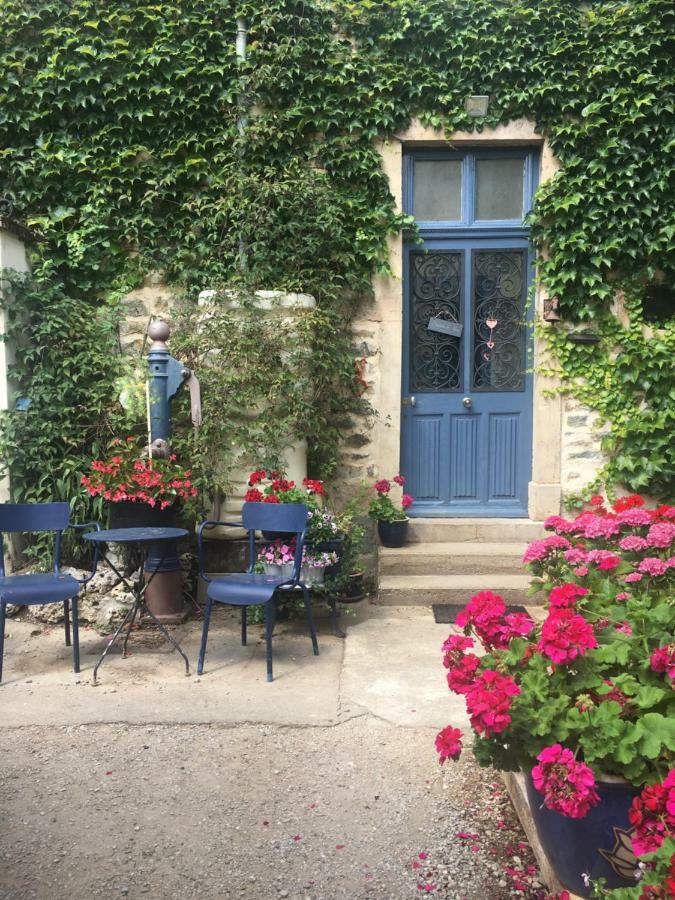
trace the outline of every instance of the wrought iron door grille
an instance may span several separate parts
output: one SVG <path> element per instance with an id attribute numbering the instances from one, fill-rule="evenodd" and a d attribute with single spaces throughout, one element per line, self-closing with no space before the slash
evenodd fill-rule
<path id="1" fill-rule="evenodd" d="M 415 392 L 459 392 L 463 389 L 461 338 L 432 331 L 428 327 L 431 319 L 438 318 L 462 324 L 463 253 L 440 251 L 428 253 L 411 253 L 410 301 L 410 391 Z"/>
<path id="2" fill-rule="evenodd" d="M 525 250 L 474 250 L 472 254 L 473 333 L 472 338 L 472 391 L 521 391 L 525 389 L 526 351 L 524 311 L 526 294 L 527 262 Z"/>

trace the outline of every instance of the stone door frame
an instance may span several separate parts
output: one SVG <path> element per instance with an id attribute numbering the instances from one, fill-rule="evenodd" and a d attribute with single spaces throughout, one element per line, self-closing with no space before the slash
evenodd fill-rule
<path id="1" fill-rule="evenodd" d="M 403 296 L 403 239 L 401 234 L 389 238 L 389 255 L 392 275 L 378 276 L 373 281 L 374 307 L 369 316 L 377 322 L 379 355 L 373 387 L 373 402 L 379 414 L 375 427 L 373 454 L 377 474 L 386 477 L 398 471 L 400 461 Z M 539 520 L 561 511 L 562 405 L 560 395 L 546 396 L 558 384 L 557 380 L 543 375 L 537 370 L 546 360 L 544 341 L 534 333 L 533 437 L 532 478 L 528 486 L 528 511 L 530 519 Z M 555 175 L 558 165 L 545 139 L 535 131 L 534 123 L 525 118 L 479 132 L 455 132 L 447 136 L 441 131 L 424 126 L 415 121 L 404 131 L 379 145 L 383 166 L 399 211 L 402 211 L 403 153 L 411 148 L 462 146 L 499 147 L 536 145 L 540 152 L 539 184 Z M 546 294 L 538 284 L 535 295 L 535 320 L 540 321 Z"/>

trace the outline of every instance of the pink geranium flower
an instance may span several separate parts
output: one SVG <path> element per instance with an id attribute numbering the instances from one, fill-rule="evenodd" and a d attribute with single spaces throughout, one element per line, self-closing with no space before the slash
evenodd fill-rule
<path id="1" fill-rule="evenodd" d="M 675 642 L 658 648 L 652 653 L 650 659 L 650 665 L 653 671 L 667 674 L 671 681 L 675 681 Z"/>
<path id="2" fill-rule="evenodd" d="M 587 555 L 586 551 L 576 548 L 572 548 L 564 552 L 563 555 L 566 561 L 571 564 L 583 563 L 586 562 Z"/>
<path id="3" fill-rule="evenodd" d="M 544 521 L 544 528 L 547 530 L 563 531 L 564 532 L 569 530 L 572 523 L 557 514 L 549 517 Z"/>
<path id="4" fill-rule="evenodd" d="M 585 654 L 587 650 L 592 649 L 598 646 L 592 626 L 584 617 L 567 608 L 557 608 L 553 607 L 550 611 L 542 626 L 538 649 L 547 656 L 555 663 L 560 664 L 568 663 Z"/>
<path id="5" fill-rule="evenodd" d="M 621 561 L 621 557 L 616 554 L 606 550 L 598 549 L 594 549 L 587 553 L 587 561 L 596 565 L 599 570 L 610 570 L 617 567 Z"/>
<path id="6" fill-rule="evenodd" d="M 641 509 L 627 509 L 617 514 L 616 518 L 619 523 L 623 525 L 627 525 L 633 527 L 638 527 L 652 524 L 652 516 L 647 510 Z"/>
<path id="7" fill-rule="evenodd" d="M 460 635 L 450 635 L 443 644 L 442 649 L 444 654 L 443 663 L 448 670 L 447 675 L 448 686 L 454 693 L 465 694 L 472 685 L 475 679 L 475 674 L 480 664 L 480 660 L 475 654 L 465 653 L 465 650 L 474 648 L 474 641 L 470 638 Z"/>
<path id="8" fill-rule="evenodd" d="M 619 540 L 619 546 L 622 550 L 629 551 L 635 551 L 635 552 L 643 550 L 649 545 L 646 539 L 636 535 L 629 535 Z"/>
<path id="9" fill-rule="evenodd" d="M 401 487 L 405 486 L 406 481 L 405 477 L 399 474 L 395 476 L 392 479 L 394 483 L 395 483 Z"/>
<path id="10" fill-rule="evenodd" d="M 573 606 L 579 597 L 585 596 L 589 594 L 589 590 L 572 582 L 553 588 L 549 595 L 549 601 L 552 607 L 566 607 Z"/>
<path id="11" fill-rule="evenodd" d="M 642 573 L 647 574 L 653 577 L 657 577 L 663 575 L 669 567 L 667 562 L 657 557 L 646 557 L 638 564 L 638 571 Z"/>
<path id="12" fill-rule="evenodd" d="M 532 774 L 534 786 L 544 797 L 544 806 L 570 818 L 583 818 L 591 808 L 600 802 L 592 769 L 585 763 L 576 761 L 571 750 L 564 748 L 558 743 L 544 749 L 537 757 L 539 764 L 533 767 Z"/>
<path id="13" fill-rule="evenodd" d="M 374 489 L 379 493 L 388 493 L 391 488 L 391 483 L 386 479 L 382 479 L 374 483 Z"/>
<path id="14" fill-rule="evenodd" d="M 675 524 L 670 522 L 662 522 L 651 525 L 647 535 L 646 541 L 649 546 L 653 548 L 663 549 L 668 548 L 675 539 Z"/>
<path id="15" fill-rule="evenodd" d="M 504 731 L 511 722 L 510 709 L 512 698 L 522 692 L 512 677 L 488 669 L 480 673 L 466 697 L 466 704 L 472 726 L 477 733 L 495 734 Z"/>
<path id="16" fill-rule="evenodd" d="M 461 754 L 462 746 L 462 730 L 448 726 L 436 735 L 435 744 L 436 749 L 439 754 L 439 761 L 441 765 L 448 759 L 457 760 Z"/>
<path id="17" fill-rule="evenodd" d="M 571 547 L 569 540 L 559 535 L 551 535 L 542 540 L 532 542 L 528 547 L 523 557 L 523 562 L 527 563 L 545 558 L 551 549 L 561 549 L 566 550 Z"/>

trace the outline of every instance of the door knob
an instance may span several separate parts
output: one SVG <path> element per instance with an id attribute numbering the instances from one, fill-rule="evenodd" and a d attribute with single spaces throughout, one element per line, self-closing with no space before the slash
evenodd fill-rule
<path id="1" fill-rule="evenodd" d="M 469 397 L 464 397 L 462 401 L 463 406 L 467 409 L 468 409 L 472 408 L 473 402 L 471 398 Z"/>
<path id="2" fill-rule="evenodd" d="M 413 407 L 416 406 L 416 398 L 414 395 L 407 398 L 403 398 L 401 402 L 403 406 L 409 406 Z"/>

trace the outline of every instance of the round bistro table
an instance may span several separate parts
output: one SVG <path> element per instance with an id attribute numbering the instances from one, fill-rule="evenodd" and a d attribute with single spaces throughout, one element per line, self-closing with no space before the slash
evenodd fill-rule
<path id="1" fill-rule="evenodd" d="M 182 528 L 164 527 L 132 527 L 95 531 L 82 535 L 85 539 L 100 547 L 101 556 L 134 596 L 134 602 L 104 650 L 94 669 L 92 682 L 96 683 L 98 670 L 113 645 L 126 627 L 126 633 L 124 638 L 122 658 L 126 657 L 127 643 L 136 618 L 146 615 L 156 624 L 165 638 L 182 657 L 185 663 L 186 675 L 190 675 L 188 658 L 164 626 L 148 607 L 145 601 L 145 594 L 149 585 L 162 566 L 165 557 L 171 548 L 171 543 L 188 535 L 188 531 Z M 158 560 L 154 569 L 146 573 L 142 564 L 135 584 L 131 584 L 106 555 L 106 544 L 125 544 L 145 548 L 151 544 L 165 545 L 166 551 Z M 146 581 L 145 574 L 149 575 Z"/>

